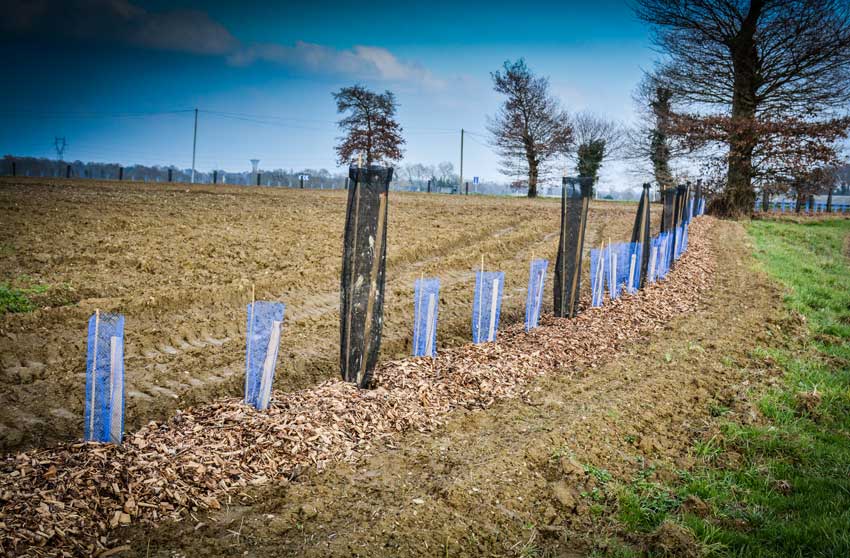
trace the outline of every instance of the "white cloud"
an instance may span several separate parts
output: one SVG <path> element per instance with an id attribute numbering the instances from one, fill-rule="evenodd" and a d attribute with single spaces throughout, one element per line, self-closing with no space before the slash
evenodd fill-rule
<path id="1" fill-rule="evenodd" d="M 260 61 L 276 63 L 299 71 L 367 80 L 377 80 L 393 82 L 412 82 L 435 89 L 443 88 L 446 84 L 431 72 L 418 64 L 401 60 L 385 48 L 359 45 L 347 50 L 339 50 L 323 45 L 298 41 L 292 46 L 273 43 L 257 43 L 238 49 L 227 58 L 232 65 L 247 65 Z"/>
<path id="2" fill-rule="evenodd" d="M 225 26 L 214 20 L 204 11 L 183 9 L 150 11 L 128 0 L 5 0 L 10 4 L 7 18 L 0 18 L 0 31 L 20 37 L 34 37 L 41 40 L 69 39 L 123 44 L 143 48 L 225 57 L 230 64 L 244 66 L 263 61 L 279 64 L 295 71 L 367 81 L 380 81 L 421 86 L 429 90 L 444 89 L 447 83 L 419 64 L 402 60 L 383 47 L 359 45 L 349 49 L 336 49 L 328 46 L 300 41 L 290 45 L 275 43 L 242 44 Z"/>

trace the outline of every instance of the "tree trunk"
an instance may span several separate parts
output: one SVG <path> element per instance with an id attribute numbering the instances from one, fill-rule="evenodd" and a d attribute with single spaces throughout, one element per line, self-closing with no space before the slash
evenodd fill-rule
<path id="1" fill-rule="evenodd" d="M 757 23 L 763 8 L 764 0 L 751 0 L 750 9 L 736 37 L 730 43 L 734 75 L 731 114 L 731 126 L 728 139 L 729 151 L 727 186 L 714 208 L 720 214 L 733 217 L 748 215 L 752 212 L 755 202 L 755 193 L 752 182 L 753 176 L 753 155 L 756 145 L 756 120 L 759 61 L 755 38 Z"/>
<path id="2" fill-rule="evenodd" d="M 529 198 L 536 198 L 538 193 L 537 187 L 538 179 L 538 165 L 537 160 L 529 159 L 528 164 L 529 164 L 528 183 L 528 194 L 527 194 Z"/>

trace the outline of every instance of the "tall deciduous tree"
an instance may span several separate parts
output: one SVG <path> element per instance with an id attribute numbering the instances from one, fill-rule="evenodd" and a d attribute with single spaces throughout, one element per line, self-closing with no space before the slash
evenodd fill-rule
<path id="1" fill-rule="evenodd" d="M 338 125 L 345 135 L 339 138 L 339 143 L 335 147 L 340 165 L 350 164 L 361 155 L 367 166 L 376 163 L 387 163 L 400 160 L 403 153 L 401 147 L 405 142 L 401 135 L 402 128 L 395 119 L 397 103 L 392 92 L 386 91 L 382 94 L 373 92 L 360 85 L 343 88 L 333 94 L 337 107 L 338 113 L 347 115 L 339 121 Z"/>
<path id="2" fill-rule="evenodd" d="M 575 115 L 572 119 L 573 141 L 576 146 L 576 169 L 580 177 L 588 177 L 593 179 L 594 191 L 599 171 L 604 161 L 620 153 L 624 145 L 624 134 L 622 129 L 617 123 L 588 112 L 583 112 Z"/>
<path id="3" fill-rule="evenodd" d="M 660 190 L 666 190 L 674 186 L 670 163 L 672 150 L 669 135 L 672 110 L 671 102 L 672 94 L 669 88 L 656 84 L 651 90 L 650 98 L 648 99 L 653 118 L 653 126 L 649 133 L 649 156 L 652 166 L 655 179 L 659 186 Z"/>
<path id="4" fill-rule="evenodd" d="M 652 174 L 660 191 L 675 187 L 677 178 L 673 162 L 688 154 L 689 148 L 676 133 L 673 123 L 677 106 L 671 89 L 665 85 L 657 75 L 647 74 L 635 90 L 634 99 L 639 117 L 638 121 L 628 133 L 627 157 L 641 166 L 649 164 L 648 172 Z"/>
<path id="5" fill-rule="evenodd" d="M 487 124 L 492 137 L 492 142 L 500 156 L 503 175 L 516 176 L 523 174 L 527 175 L 528 197 L 536 197 L 538 184 L 549 163 L 559 156 L 567 154 L 571 146 L 572 133 L 568 115 L 549 91 L 549 83 L 547 78 L 533 75 L 522 58 L 515 62 L 506 61 L 501 70 L 491 74 L 495 90 L 507 97 L 497 113 Z"/>
<path id="6" fill-rule="evenodd" d="M 761 179 L 776 180 L 774 162 L 778 160 L 784 165 L 796 156 L 785 156 L 804 145 L 812 148 L 805 158 L 827 164 L 835 154 L 832 142 L 846 130 L 847 121 L 836 119 L 833 111 L 845 109 L 850 97 L 850 2 L 841 0 L 635 0 L 638 17 L 654 26 L 656 43 L 666 55 L 656 72 L 677 98 L 689 103 L 693 111 L 689 123 L 693 124 L 701 117 L 708 117 L 710 121 L 695 127 L 708 132 L 703 147 L 720 146 L 724 156 L 725 176 L 722 193 L 715 206 L 716 212 L 735 215 L 749 212 L 755 199 L 754 185 Z"/>

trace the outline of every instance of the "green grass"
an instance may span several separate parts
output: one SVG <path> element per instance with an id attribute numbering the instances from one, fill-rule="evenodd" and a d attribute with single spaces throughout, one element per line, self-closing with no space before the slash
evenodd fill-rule
<path id="1" fill-rule="evenodd" d="M 681 503 L 681 497 L 664 485 L 647 480 L 654 469 L 645 469 L 629 484 L 621 487 L 617 496 L 618 500 L 618 520 L 633 531 L 649 532 L 659 526 L 669 513 L 679 507 Z"/>
<path id="2" fill-rule="evenodd" d="M 682 472 L 680 481 L 665 486 L 639 478 L 619 489 L 617 519 L 630 532 L 649 532 L 666 520 L 675 521 L 691 530 L 706 555 L 767 557 L 850 556 L 850 268 L 843 252 L 845 239 L 850 233 L 850 220 L 801 223 L 754 221 L 748 227 L 760 266 L 785 288 L 784 302 L 790 310 L 803 316 L 809 333 L 794 348 L 761 347 L 754 356 L 781 368 L 784 382 L 761 397 L 758 407 L 766 420 L 752 426 L 727 421 L 722 427 L 722 436 L 698 443 L 693 450 L 701 463 L 690 472 Z M 698 514 L 683 504 L 689 499 L 705 503 Z M 738 465 L 720 467 L 734 451 Z M 722 418 L 724 409 L 715 409 L 711 414 Z"/>
<path id="3" fill-rule="evenodd" d="M 8 313 L 17 313 L 30 312 L 38 306 L 30 299 L 34 295 L 40 295 L 45 293 L 49 290 L 49 286 L 39 285 L 26 288 L 21 288 L 13 287 L 7 284 L 0 284 L 0 315 Z"/>

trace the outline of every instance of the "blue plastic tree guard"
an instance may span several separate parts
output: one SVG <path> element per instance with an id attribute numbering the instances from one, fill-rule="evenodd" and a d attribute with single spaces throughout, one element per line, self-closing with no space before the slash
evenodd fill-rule
<path id="1" fill-rule="evenodd" d="M 674 232 L 670 231 L 669 233 L 665 233 L 663 240 L 663 249 L 665 256 L 663 260 L 663 265 L 661 275 L 662 278 L 666 278 L 666 276 L 669 272 L 673 263 L 673 236 Z"/>
<path id="2" fill-rule="evenodd" d="M 683 236 L 684 226 L 680 226 L 675 228 L 675 239 L 674 248 L 675 252 L 673 256 L 674 256 L 674 260 L 678 260 L 681 256 L 683 252 Z"/>
<path id="3" fill-rule="evenodd" d="M 657 273 L 659 254 L 659 248 L 656 236 L 650 239 L 649 246 L 648 244 L 649 256 L 647 270 L 647 283 L 654 283 L 657 279 Z"/>
<path id="4" fill-rule="evenodd" d="M 499 322 L 501 302 L 504 284 L 504 272 L 490 272 L 478 271 L 476 275 L 475 291 L 472 316 L 472 334 L 474 343 L 491 342 L 495 341 Z"/>
<path id="5" fill-rule="evenodd" d="M 630 243 L 626 245 L 628 249 L 625 273 L 625 283 L 626 289 L 629 294 L 634 294 L 639 290 L 641 278 L 641 264 L 643 252 L 641 243 Z"/>
<path id="6" fill-rule="evenodd" d="M 623 243 L 615 244 L 617 252 L 617 272 L 616 283 L 618 294 L 618 296 L 628 289 L 628 281 L 630 258 L 631 243 L 625 242 Z"/>
<path id="7" fill-rule="evenodd" d="M 590 253 L 591 261 L 591 267 L 590 271 L 591 279 L 591 295 L 592 293 L 591 303 L 592 307 L 601 307 L 604 302 L 604 297 L 607 253 L 607 249 L 592 249 Z"/>
<path id="8" fill-rule="evenodd" d="M 246 343 L 246 358 L 245 403 L 253 406 L 260 411 L 268 408 L 270 402 L 275 371 L 284 318 L 285 306 L 282 302 L 264 301 L 257 301 L 247 306 Z"/>
<path id="9" fill-rule="evenodd" d="M 672 240 L 671 236 L 672 232 L 668 233 L 661 233 L 653 239 L 652 244 L 653 251 L 650 256 L 650 260 L 654 260 L 653 272 L 649 278 L 651 282 L 655 282 L 664 278 L 669 270 L 671 261 Z"/>
<path id="10" fill-rule="evenodd" d="M 526 301 L 525 324 L 526 332 L 538 326 L 542 306 L 545 278 L 549 262 L 545 259 L 533 259 L 530 265 L 530 270 Z"/>
<path id="11" fill-rule="evenodd" d="M 119 314 L 105 313 L 98 312 L 90 318 L 88 326 L 87 358 L 86 365 L 86 386 L 84 420 L 84 439 L 89 441 L 121 443 L 123 435 L 124 417 L 124 360 L 123 356 L 124 324 L 124 316 Z"/>
<path id="12" fill-rule="evenodd" d="M 436 353 L 436 338 L 438 315 L 440 280 L 436 278 L 422 278 L 415 281 L 414 298 L 413 356 L 423 356 L 434 357 Z"/>
<path id="13" fill-rule="evenodd" d="M 619 244 L 610 244 L 606 250 L 607 261 L 605 263 L 607 270 L 607 277 L 609 296 L 611 300 L 619 298 L 618 271 L 620 257 L 619 250 Z"/>

